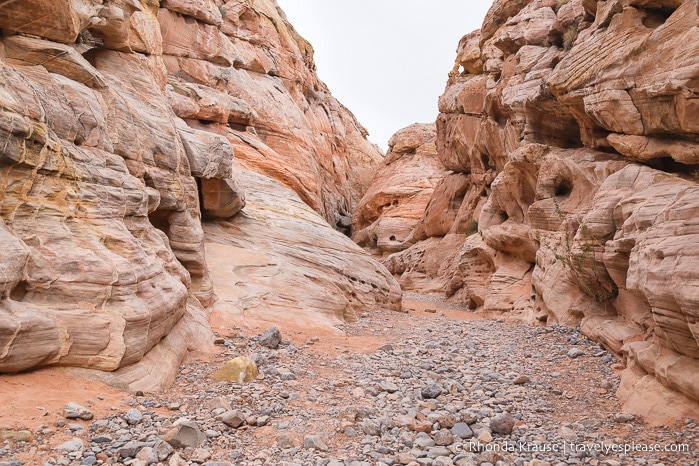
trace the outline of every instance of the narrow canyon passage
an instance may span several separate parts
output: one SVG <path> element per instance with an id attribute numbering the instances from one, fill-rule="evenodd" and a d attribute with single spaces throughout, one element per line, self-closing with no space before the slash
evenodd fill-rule
<path id="1" fill-rule="evenodd" d="M 368 139 L 369 132 L 320 78 L 312 44 L 293 26 L 276 0 L 0 0 L 0 466 L 185 465 L 447 466 L 699 465 L 699 267 L 699 0 L 494 0 L 479 29 L 464 30 L 440 82 L 447 82 L 430 120 L 398 129 L 383 151 Z M 398 67 L 373 67 L 370 77 L 386 69 L 394 83 L 426 66 L 426 54 L 401 44 L 410 57 Z M 213 379 L 231 361 L 245 365 L 246 383 Z M 282 344 L 267 344 L 260 335 L 276 324 Z M 357 70 L 363 53 L 337 54 Z M 409 33 L 432 43 L 422 25 Z M 440 16 L 460 17 L 440 3 Z M 333 37 L 357 43 L 333 28 Z"/>

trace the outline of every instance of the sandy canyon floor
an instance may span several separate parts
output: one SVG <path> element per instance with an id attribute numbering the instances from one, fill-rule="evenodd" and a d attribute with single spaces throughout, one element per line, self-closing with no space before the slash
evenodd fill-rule
<path id="1" fill-rule="evenodd" d="M 426 296 L 405 295 L 403 312 L 372 311 L 331 331 L 278 322 L 284 339 L 276 350 L 261 346 L 256 339 L 271 323 L 242 316 L 215 319 L 220 351 L 209 360 L 184 365 L 174 387 L 164 392 L 130 394 L 95 382 L 72 378 L 55 369 L 0 377 L 0 430 L 5 437 L 30 435 L 29 441 L 0 440 L 0 465 L 187 464 L 232 465 L 535 465 L 690 465 L 699 462 L 699 435 L 692 418 L 670 421 L 657 413 L 678 416 L 672 407 L 673 400 L 637 399 L 637 406 L 668 404 L 648 419 L 625 413 L 615 394 L 620 385 L 620 361 L 573 329 L 555 326 L 545 328 L 500 320 L 489 320 Z M 211 376 L 225 362 L 240 354 L 259 360 L 260 377 L 248 384 L 212 381 Z M 190 447 L 173 448 L 163 439 L 184 416 L 199 433 Z M 75 401 L 93 413 L 92 420 L 65 419 L 64 405 Z M 221 415 L 232 410 L 240 416 L 242 424 L 235 429 L 221 421 Z"/>

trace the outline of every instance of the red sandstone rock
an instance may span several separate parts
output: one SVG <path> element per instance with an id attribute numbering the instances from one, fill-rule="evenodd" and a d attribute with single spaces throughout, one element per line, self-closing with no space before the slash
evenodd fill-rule
<path id="1" fill-rule="evenodd" d="M 396 133 L 389 142 L 389 151 L 381 166 L 372 180 L 371 188 L 360 201 L 354 218 L 353 237 L 358 244 L 374 249 L 379 253 L 399 251 L 409 246 L 413 241 L 414 231 L 423 216 L 433 192 L 447 172 L 436 157 L 434 125 L 423 125 L 415 124 Z M 451 217 L 452 223 L 455 212 Z"/>
<path id="2" fill-rule="evenodd" d="M 207 261 L 202 217 L 229 220 L 245 206 L 246 193 L 236 181 L 232 163 L 234 151 L 248 166 L 284 182 L 334 225 L 348 226 L 352 212 L 382 154 L 365 139 L 366 132 L 315 76 L 311 46 L 292 29 L 274 1 L 246 2 L 216 0 L 145 2 L 135 0 L 4 2 L 0 12 L 0 180 L 0 238 L 4 251 L 0 259 L 0 372 L 14 372 L 51 364 L 79 367 L 95 376 L 145 391 L 171 384 L 184 356 L 212 350 L 208 315 L 216 297 Z M 305 211 L 297 218 L 267 220 L 296 222 L 293 234 L 279 228 L 269 237 L 254 238 L 276 253 L 275 260 L 289 269 L 291 295 L 284 297 L 302 302 L 307 296 L 319 296 L 315 306 L 284 309 L 313 309 L 305 317 L 310 323 L 346 318 L 377 305 L 392 308 L 400 306 L 400 289 L 384 268 L 315 214 Z M 280 211 L 300 202 L 280 185 L 273 200 Z M 238 236 L 248 238 L 269 228 L 262 213 L 246 234 L 244 219 Z M 301 255 L 319 258 L 324 247 L 336 254 L 322 263 L 286 260 Z M 269 276 L 249 275 L 250 290 L 263 289 Z M 255 306 L 256 312 L 277 312 L 276 301 Z M 314 240 L 302 247 L 294 246 L 311 232 Z M 265 186 L 273 181 L 260 174 L 254 180 Z M 235 241 L 235 235 L 224 235 L 219 241 Z M 244 257 L 246 247 L 236 249 Z"/>
<path id="3" fill-rule="evenodd" d="M 465 182 L 449 184 L 450 174 L 434 192 L 429 208 L 414 231 L 412 246 L 383 260 L 405 288 L 427 291 L 439 290 L 477 310 L 515 314 L 525 319 L 581 325 L 583 332 L 631 360 L 634 371 L 644 371 L 674 390 L 699 401 L 699 383 L 696 376 L 699 353 L 696 322 L 698 272 L 693 266 L 699 246 L 696 224 L 699 202 L 696 198 L 699 130 L 698 82 L 699 14 L 696 1 L 610 1 L 496 0 L 480 30 L 462 37 L 444 95 L 440 99 L 436 144 L 438 159 Z M 449 200 L 463 198 L 454 224 Z M 653 386 L 642 377 L 635 377 L 638 389 Z M 638 400 L 638 392 L 629 384 L 623 391 Z M 465 236 L 470 221 L 479 233 Z"/>

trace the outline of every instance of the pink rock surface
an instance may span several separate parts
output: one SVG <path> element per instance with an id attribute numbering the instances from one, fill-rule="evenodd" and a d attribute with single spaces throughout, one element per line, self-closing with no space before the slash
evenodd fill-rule
<path id="1" fill-rule="evenodd" d="M 389 272 L 346 236 L 333 229 L 292 191 L 275 180 L 249 170 L 236 168 L 236 179 L 247 193 L 246 206 L 242 214 L 231 218 L 208 222 L 204 225 L 207 253 L 213 266 L 212 277 L 220 299 L 214 306 L 217 311 L 272 321 L 292 318 L 298 322 L 306 322 L 308 326 L 328 326 L 348 320 L 353 322 L 363 311 L 377 308 L 399 310 L 401 305 L 401 292 L 399 286 Z"/>
<path id="2" fill-rule="evenodd" d="M 379 254 L 394 252 L 404 249 L 414 242 L 413 233 L 424 213 L 435 189 L 446 174 L 446 170 L 436 156 L 434 125 L 425 125 L 415 124 L 396 133 L 389 142 L 389 152 L 373 178 L 371 187 L 359 203 L 354 217 L 353 238 L 358 244 L 372 249 Z"/>
<path id="3" fill-rule="evenodd" d="M 0 259 L 0 372 L 15 372 L 45 365 L 67 366 L 118 385 L 140 390 L 158 389 L 173 381 L 182 358 L 211 350 L 213 335 L 207 320 L 217 296 L 205 250 L 205 221 L 226 222 L 236 215 L 241 218 L 239 237 L 248 241 L 227 258 L 233 264 L 264 243 L 292 277 L 319 277 L 288 285 L 295 291 L 284 299 L 302 300 L 311 293 L 323 297 L 305 318 L 322 326 L 375 306 L 400 307 L 400 288 L 387 271 L 333 227 L 349 227 L 351 214 L 382 156 L 350 112 L 334 99 L 315 73 L 312 47 L 295 32 L 275 2 L 201 1 L 80 0 L 54 1 L 0 2 L 0 187 L 0 239 L 4 251 Z M 264 199 L 281 211 L 301 203 L 292 189 L 310 206 L 295 221 L 293 234 L 281 229 L 262 235 L 268 223 L 245 224 L 246 198 L 259 205 L 258 196 L 244 192 L 275 183 L 279 179 L 275 198 Z M 263 173 L 238 184 L 233 167 L 234 152 L 247 166 Z M 276 314 L 276 303 L 264 302 L 255 311 L 287 319 L 305 306 L 290 306 L 285 316 Z M 338 256 L 323 262 L 293 261 L 300 255 L 319 258 L 326 248 Z M 268 276 L 247 276 L 250 289 L 266 287 Z M 330 261 L 338 276 L 324 279 Z M 312 229 L 315 240 L 298 246 Z M 341 298 L 332 295 L 339 285 L 344 290 Z"/>
<path id="4" fill-rule="evenodd" d="M 699 251 L 697 167 L 699 65 L 696 58 L 699 47 L 697 1 L 604 1 L 496 0 L 479 30 L 462 37 L 445 92 L 440 99 L 436 143 L 438 159 L 451 171 L 435 189 L 421 222 L 414 230 L 412 246 L 383 260 L 405 288 L 426 291 L 442 290 L 452 300 L 466 303 L 472 308 L 536 321 L 581 324 L 582 331 L 628 360 L 635 369 L 685 396 L 699 401 L 696 311 L 699 307 L 699 277 L 693 264 Z M 640 376 L 622 392 L 637 401 L 644 386 L 657 393 L 657 387 Z"/>

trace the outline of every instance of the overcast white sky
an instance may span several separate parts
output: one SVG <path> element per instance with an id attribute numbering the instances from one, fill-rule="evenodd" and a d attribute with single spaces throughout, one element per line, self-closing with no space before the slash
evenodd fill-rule
<path id="1" fill-rule="evenodd" d="M 453 65 L 459 39 L 467 33 L 479 28 L 493 0 L 437 0 L 430 2 L 423 0 L 277 0 L 296 30 L 313 45 L 318 74 L 336 98 L 352 111 L 370 133 L 369 139 L 386 151 L 388 139 L 398 130 L 415 122 L 433 122 L 437 115 L 437 100 L 444 90 L 448 74 Z"/>

